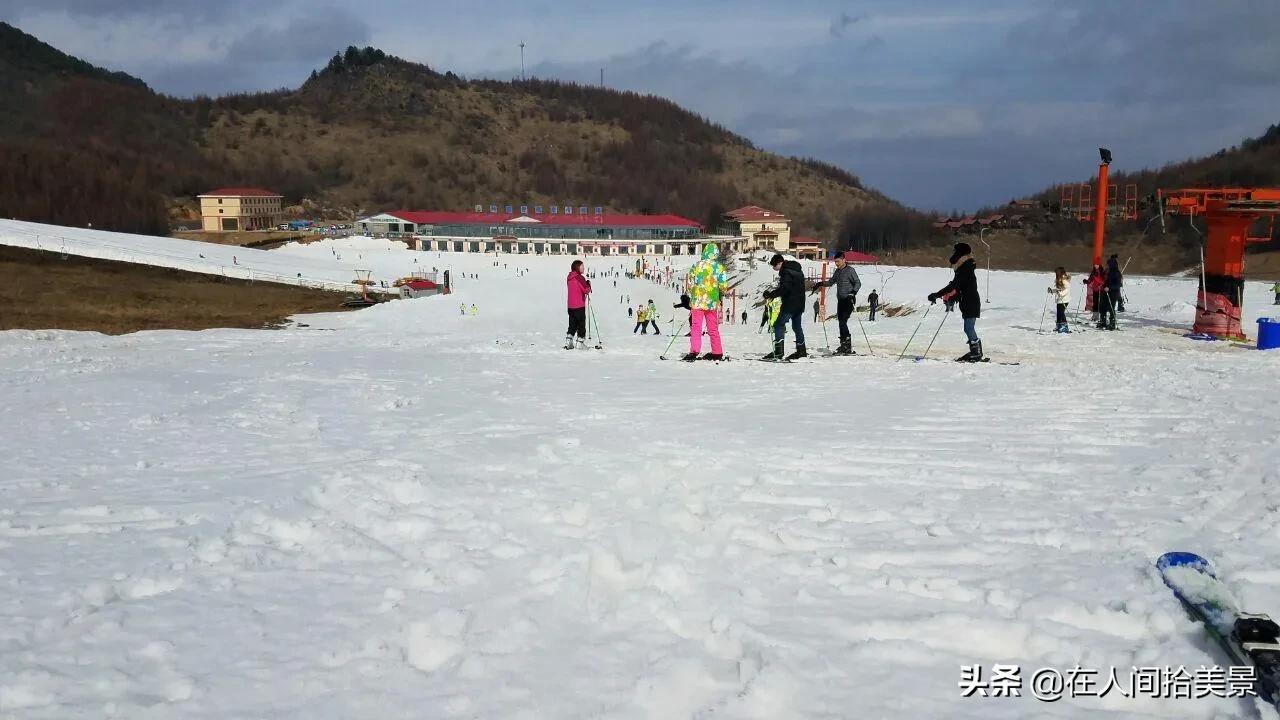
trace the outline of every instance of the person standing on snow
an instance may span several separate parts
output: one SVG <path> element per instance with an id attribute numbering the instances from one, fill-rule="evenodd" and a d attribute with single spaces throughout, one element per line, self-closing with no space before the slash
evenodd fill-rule
<path id="1" fill-rule="evenodd" d="M 984 358 L 981 340 L 976 331 L 976 323 L 980 316 L 981 303 L 976 276 L 976 261 L 973 257 L 971 248 L 966 242 L 955 243 L 949 262 L 954 272 L 952 281 L 939 291 L 928 295 L 928 299 L 932 304 L 940 297 L 952 292 L 956 293 L 969 346 L 969 352 L 959 357 L 956 361 L 977 362 Z"/>
<path id="2" fill-rule="evenodd" d="M 465 303 L 461 303 L 459 307 L 460 307 L 460 314 L 464 316 L 466 315 L 466 307 Z"/>
<path id="3" fill-rule="evenodd" d="M 1105 286 L 1105 273 L 1100 265 L 1094 265 L 1085 283 L 1088 292 L 1092 301 L 1092 320 L 1097 323 L 1097 327 L 1102 330 L 1105 326 L 1102 313 L 1102 296 Z"/>
<path id="4" fill-rule="evenodd" d="M 839 346 L 835 354 L 840 355 L 849 355 L 856 354 L 852 347 L 852 336 L 848 324 L 849 317 L 853 314 L 856 304 L 856 296 L 861 286 L 860 278 L 853 267 L 847 263 L 843 255 L 836 255 L 835 261 L 836 269 L 826 281 L 820 281 L 814 289 L 835 286 L 837 298 L 837 313 L 840 337 Z"/>
<path id="5" fill-rule="evenodd" d="M 637 332 L 644 334 L 648 334 L 647 308 L 642 304 L 636 308 L 636 324 L 633 330 L 633 335 Z"/>
<path id="6" fill-rule="evenodd" d="M 1272 290 L 1275 296 L 1273 305 L 1280 305 L 1280 280 L 1273 285 Z"/>
<path id="7" fill-rule="evenodd" d="M 1054 294 L 1054 300 L 1056 307 L 1056 333 L 1070 333 L 1066 315 L 1066 310 L 1070 303 L 1070 277 L 1063 266 L 1055 268 L 1055 277 L 1054 284 L 1047 288 L 1048 292 Z"/>
<path id="8" fill-rule="evenodd" d="M 814 317 L 813 322 L 816 324 L 820 322 L 820 301 L 817 299 L 815 299 L 813 305 Z"/>
<path id="9" fill-rule="evenodd" d="M 478 314 L 478 310 L 477 305 L 473 303 L 470 308 L 470 313 L 473 317 L 474 316 Z"/>
<path id="10" fill-rule="evenodd" d="M 774 344 L 773 351 L 764 357 L 769 360 L 784 360 L 784 338 L 786 323 L 791 323 L 795 337 L 795 351 L 785 359 L 792 360 L 807 357 L 802 326 L 802 320 L 805 309 L 806 282 L 801 265 L 796 260 L 787 260 L 780 254 L 775 254 L 771 259 L 770 263 L 774 270 L 778 272 L 779 280 L 777 287 L 764 293 L 766 299 L 777 298 L 780 302 L 780 311 L 773 325 L 774 335 Z"/>
<path id="11" fill-rule="evenodd" d="M 657 323 L 659 316 L 655 303 L 651 298 L 648 302 L 646 309 L 646 317 L 649 323 L 651 323 L 653 327 L 655 335 L 662 335 Z"/>
<path id="12" fill-rule="evenodd" d="M 745 309 L 741 315 L 741 321 L 744 326 L 748 323 L 748 313 Z M 1280 299 L 1280 294 L 1278 294 L 1278 299 Z M 1276 303 L 1280 305 L 1280 302 Z"/>
<path id="13" fill-rule="evenodd" d="M 693 266 L 688 276 L 690 287 L 690 352 L 681 359 L 690 362 L 698 360 L 704 326 L 710 338 L 711 351 L 700 359 L 706 360 L 720 360 L 724 357 L 719 328 L 719 317 L 721 297 L 726 285 L 726 270 L 718 260 L 718 248 L 710 242 L 704 246 L 701 260 Z"/>
<path id="14" fill-rule="evenodd" d="M 1119 294 L 1119 285 L 1112 286 L 1113 279 L 1110 270 L 1099 268 L 1097 282 L 1099 286 L 1097 295 L 1099 314 L 1098 329 L 1116 330 L 1116 310 L 1115 299 Z M 1108 260 L 1108 267 L 1113 266 L 1116 261 L 1114 257 Z M 1119 282 L 1117 267 L 1117 276 L 1114 282 Z"/>
<path id="15" fill-rule="evenodd" d="M 582 271 L 584 261 L 576 260 L 571 264 L 571 269 L 566 279 L 567 295 L 567 308 L 569 323 L 566 338 L 566 349 L 574 349 L 576 335 L 578 347 L 585 348 L 586 326 L 586 303 L 587 297 L 591 292 L 591 282 L 584 277 Z"/>
<path id="16" fill-rule="evenodd" d="M 1123 303 L 1123 275 L 1118 263 L 1118 255 L 1113 253 L 1108 260 L 1107 279 L 1107 291 L 1112 311 L 1112 318 L 1109 329 L 1115 330 L 1115 312 L 1124 312 Z"/>
<path id="17" fill-rule="evenodd" d="M 868 297 L 869 305 L 869 322 L 875 322 L 875 317 L 879 303 L 879 297 L 877 292 L 873 290 Z"/>

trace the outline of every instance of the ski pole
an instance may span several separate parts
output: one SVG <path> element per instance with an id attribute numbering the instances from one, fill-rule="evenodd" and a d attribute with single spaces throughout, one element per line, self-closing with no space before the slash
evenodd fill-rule
<path id="1" fill-rule="evenodd" d="M 944 314 L 943 320 L 939 323 L 938 327 L 933 336 L 924 353 L 921 357 L 922 360 L 926 357 L 933 344 L 950 314 Z"/>
<path id="2" fill-rule="evenodd" d="M 1042 334 L 1045 315 L 1047 311 L 1048 298 L 1048 294 L 1047 292 L 1044 304 L 1042 308 L 1042 312 L 1038 334 Z"/>
<path id="3" fill-rule="evenodd" d="M 904 357 L 906 352 L 921 326 L 927 317 L 933 305 L 932 302 L 922 317 L 899 356 L 898 360 L 900 360 Z"/>
<path id="4" fill-rule="evenodd" d="M 675 334 L 673 334 L 669 343 L 667 347 L 662 355 L 660 355 L 660 359 L 665 360 L 667 359 L 667 354 L 670 350 L 676 340 L 679 336 L 679 331 L 677 330 Z M 684 322 L 682 322 L 679 329 L 684 329 Z"/>
<path id="5" fill-rule="evenodd" d="M 865 331 L 865 327 L 861 321 L 860 317 L 857 313 L 856 307 L 855 306 L 854 316 L 858 323 L 867 345 L 868 351 L 870 355 L 874 356 L 874 352 Z"/>
<path id="6" fill-rule="evenodd" d="M 588 303 L 589 312 L 592 325 L 595 327 L 595 338 L 597 342 L 596 349 L 602 349 L 602 339 L 600 331 L 599 332 L 598 322 L 594 313 L 594 308 Z"/>

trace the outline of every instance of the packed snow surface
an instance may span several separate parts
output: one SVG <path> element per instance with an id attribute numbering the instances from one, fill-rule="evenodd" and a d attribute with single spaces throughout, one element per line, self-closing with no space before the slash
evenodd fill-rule
<path id="1" fill-rule="evenodd" d="M 0 718 L 795 718 L 1256 717 L 1247 700 L 1185 700 L 961 698 L 960 665 L 1006 663 L 1034 669 L 1226 664 L 1162 583 L 1151 562 L 1168 549 L 1192 550 L 1210 558 L 1245 610 L 1280 613 L 1280 354 L 1180 337 L 1191 321 L 1195 279 L 1130 278 L 1120 332 L 1039 333 L 1049 275 L 994 272 L 979 328 L 989 355 L 1018 365 L 950 363 L 964 350 L 960 319 L 923 300 L 950 279 L 948 269 L 861 269 L 864 296 L 877 287 L 885 301 L 918 303 L 916 314 L 863 323 L 875 356 L 855 324 L 855 357 L 776 365 L 741 358 L 767 349 L 757 313 L 724 331 L 732 363 L 660 362 L 669 337 L 633 334 L 626 306 L 654 298 L 665 333 L 685 320 L 673 291 L 648 281 L 596 277 L 593 307 L 605 350 L 563 351 L 565 258 L 416 253 L 359 238 L 263 253 L 282 274 L 303 262 L 319 277 L 351 255 L 387 279 L 423 265 L 454 270 L 458 292 L 342 314 L 299 316 L 288 330 L 155 331 L 117 337 L 53 330 L 0 332 L 0 405 L 10 429 L 0 440 Z M 1263 285 L 1247 286 L 1247 325 L 1271 308 Z M 590 259 L 587 270 L 603 273 L 635 260 Z M 741 287 L 754 293 L 770 272 L 761 264 Z M 829 343 L 807 315 L 810 348 Z M 914 362 L 938 330 L 928 361 Z M 895 359 L 919 326 L 906 360 Z M 678 336 L 669 358 L 688 349 Z"/>

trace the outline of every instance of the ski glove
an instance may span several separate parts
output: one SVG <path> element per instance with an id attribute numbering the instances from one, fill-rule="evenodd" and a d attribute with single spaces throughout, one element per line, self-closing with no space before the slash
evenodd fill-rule
<path id="1" fill-rule="evenodd" d="M 931 304 L 937 303 L 936 302 L 937 298 L 937 294 L 935 293 L 930 293 L 927 298 Z"/>

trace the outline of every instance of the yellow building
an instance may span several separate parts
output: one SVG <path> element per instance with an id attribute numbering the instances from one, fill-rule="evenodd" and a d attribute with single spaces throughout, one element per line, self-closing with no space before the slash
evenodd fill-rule
<path id="1" fill-rule="evenodd" d="M 726 213 L 724 217 L 726 221 L 737 228 L 737 234 L 747 237 L 747 246 L 752 249 L 764 249 L 779 252 L 786 252 L 791 250 L 790 220 L 781 213 L 756 206 L 750 205 Z"/>
<path id="2" fill-rule="evenodd" d="M 283 216 L 281 195 L 264 189 L 245 187 L 224 187 L 199 195 L 203 230 L 209 232 L 225 232 L 273 229 Z"/>

